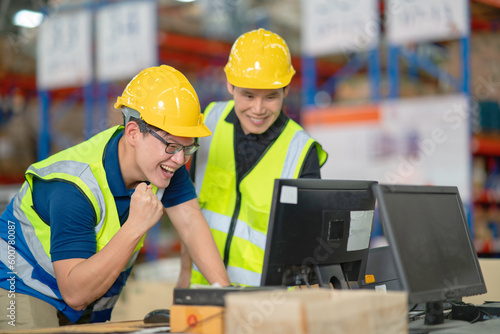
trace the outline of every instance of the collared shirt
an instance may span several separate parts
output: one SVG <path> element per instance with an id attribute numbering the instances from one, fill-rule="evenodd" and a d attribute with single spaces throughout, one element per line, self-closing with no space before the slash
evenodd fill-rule
<path id="1" fill-rule="evenodd" d="M 268 148 L 279 136 L 288 122 L 289 118 L 281 111 L 275 122 L 270 126 L 268 130 L 261 134 L 256 134 L 250 133 L 245 136 L 239 120 L 233 108 L 226 118 L 226 122 L 234 124 L 234 147 L 238 180 L 241 180 L 247 172 L 251 170 Z M 320 171 L 319 160 L 316 147 L 313 145 L 305 160 L 303 168 L 300 174 L 300 178 L 321 178 Z M 194 156 L 190 169 L 190 176 L 194 180 L 195 170 L 195 162 L 196 156 Z"/>

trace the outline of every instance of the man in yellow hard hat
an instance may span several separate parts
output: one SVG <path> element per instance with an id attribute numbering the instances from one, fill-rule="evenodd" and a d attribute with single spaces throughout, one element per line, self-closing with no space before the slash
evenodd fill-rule
<path id="1" fill-rule="evenodd" d="M 295 122 L 287 117 L 282 111 L 283 101 L 289 91 L 289 84 L 295 72 L 287 43 L 278 35 L 262 28 L 242 34 L 233 45 L 225 69 L 228 91 L 233 97 L 232 101 L 213 102 L 204 110 L 205 122 L 214 135 L 198 139 L 201 147 L 192 162 L 190 172 L 196 186 L 201 208 L 208 222 L 232 283 L 249 286 L 260 286 L 266 239 L 274 182 L 275 178 L 320 178 L 320 168 L 326 160 L 327 154 L 316 141 L 312 138 Z M 207 278 L 196 264 L 191 267 L 189 254 L 182 252 L 182 268 L 178 283 L 179 288 L 192 284 L 207 284 Z"/>
<path id="2" fill-rule="evenodd" d="M 115 104 L 115 108 L 123 110 L 124 126 L 116 126 L 102 132 L 88 140 L 31 165 L 25 173 L 26 181 L 0 218 L 0 288 L 2 316 L 0 322 L 2 328 L 23 328 L 56 326 L 60 323 L 102 322 L 110 319 L 112 309 L 130 273 L 147 232 L 166 212 L 197 265 L 210 282 L 226 286 L 230 283 L 207 223 L 200 210 L 193 184 L 184 165 L 199 147 L 193 138 L 209 136 L 211 132 L 204 124 L 196 92 L 183 74 L 171 67 L 163 65 L 144 70 L 131 80 Z"/>

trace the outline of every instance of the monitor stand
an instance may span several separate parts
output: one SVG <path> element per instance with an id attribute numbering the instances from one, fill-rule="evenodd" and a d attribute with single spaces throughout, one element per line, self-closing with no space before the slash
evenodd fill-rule
<path id="1" fill-rule="evenodd" d="M 340 264 L 335 265 L 331 265 L 317 266 L 316 265 L 314 269 L 318 280 L 318 284 L 320 287 L 329 288 L 333 287 L 335 289 L 349 289 L 347 282 L 344 277 L 344 273 Z"/>

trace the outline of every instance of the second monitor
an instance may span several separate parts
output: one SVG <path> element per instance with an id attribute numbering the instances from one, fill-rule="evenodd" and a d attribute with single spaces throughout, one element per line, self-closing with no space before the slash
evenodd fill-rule
<path id="1" fill-rule="evenodd" d="M 355 282 L 360 285 L 363 278 L 369 246 L 375 206 L 375 199 L 370 188 L 377 181 L 351 180 L 299 179 L 276 179 L 275 183 L 268 230 L 261 286 L 280 285 L 288 286 L 317 284 L 322 287 L 349 288 L 349 282 Z"/>
<path id="2" fill-rule="evenodd" d="M 486 287 L 472 239 L 463 203 L 457 187 L 453 186 L 384 185 L 378 184 L 374 186 L 374 193 L 377 198 L 381 220 L 403 290 L 407 291 L 410 304 L 426 303 L 425 319 L 421 321 L 412 321 L 409 327 L 411 332 L 424 332 L 461 326 L 468 323 L 461 321 L 453 321 L 446 319 L 443 310 L 443 301 L 457 301 L 463 297 L 486 293 Z"/>

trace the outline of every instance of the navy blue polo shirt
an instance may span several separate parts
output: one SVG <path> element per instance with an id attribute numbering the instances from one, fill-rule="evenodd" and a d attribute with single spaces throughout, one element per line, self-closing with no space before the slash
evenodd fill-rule
<path id="1" fill-rule="evenodd" d="M 95 228 L 97 221 L 93 208 L 81 192 L 72 184 L 61 181 L 46 181 L 35 178 L 33 186 L 33 200 L 36 211 L 40 216 L 51 228 L 51 247 L 50 252 L 52 261 L 74 258 L 88 258 L 96 253 L 96 237 Z M 121 226 L 127 220 L 129 211 L 131 197 L 134 191 L 126 188 L 121 172 L 118 159 L 118 142 L 124 132 L 121 132 L 109 141 L 105 154 L 104 166 L 110 189 L 114 196 Z M 162 202 L 165 207 L 174 206 L 196 198 L 196 193 L 185 166 L 181 166 L 174 174 L 162 198 Z"/>

